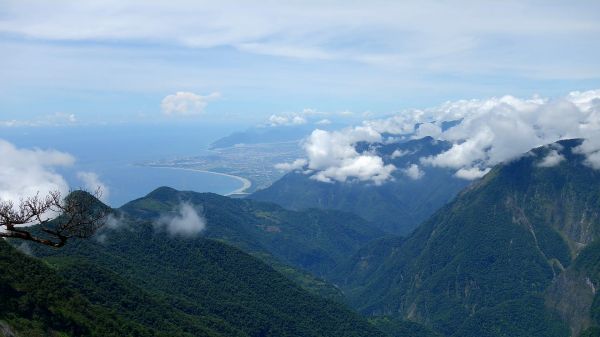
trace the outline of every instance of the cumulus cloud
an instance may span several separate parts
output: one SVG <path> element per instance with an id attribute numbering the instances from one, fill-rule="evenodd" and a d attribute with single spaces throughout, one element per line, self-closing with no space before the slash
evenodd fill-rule
<path id="1" fill-rule="evenodd" d="M 413 137 L 413 138 L 418 139 L 429 136 L 432 137 L 436 138 L 442 134 L 442 130 L 441 127 L 433 123 L 421 123 L 417 128 Z"/>
<path id="2" fill-rule="evenodd" d="M 269 126 L 278 126 L 299 125 L 306 124 L 307 122 L 306 118 L 299 114 L 292 113 L 290 114 L 274 114 L 269 117 Z"/>
<path id="3" fill-rule="evenodd" d="M 586 164 L 596 169 L 600 169 L 600 135 L 599 137 L 591 138 L 586 139 L 579 147 L 574 150 L 579 153 L 586 155 Z"/>
<path id="4" fill-rule="evenodd" d="M 469 167 L 465 168 L 460 168 L 455 174 L 456 177 L 468 180 L 473 180 L 481 178 L 491 170 L 491 168 L 486 168 L 482 169 L 477 167 Z"/>
<path id="5" fill-rule="evenodd" d="M 395 149 L 391 155 L 392 160 L 393 159 L 402 157 L 410 153 L 411 152 L 407 150 L 403 150 L 397 149 L 396 150 Z"/>
<path id="6" fill-rule="evenodd" d="M 84 187 L 89 191 L 93 191 L 100 190 L 100 198 L 103 202 L 107 202 L 109 199 L 110 190 L 107 185 L 102 182 L 97 174 L 93 172 L 87 172 L 81 171 L 77 173 L 77 177 L 84 183 Z"/>
<path id="7" fill-rule="evenodd" d="M 471 180 L 480 178 L 490 171 L 491 167 L 499 163 L 514 159 L 533 148 L 570 138 L 585 138 L 584 142 L 575 151 L 586 155 L 586 164 L 600 170 L 600 89 L 581 92 L 572 92 L 565 96 L 551 99 L 536 96 L 526 99 L 519 98 L 509 95 L 497 98 L 452 101 L 433 108 L 409 110 L 387 118 L 364 121 L 362 126 L 331 132 L 316 129 L 304 143 L 308 166 L 313 178 L 324 182 L 345 181 L 350 177 L 363 181 L 371 181 L 380 184 L 389 179 L 395 167 L 386 163 L 373 151 L 358 153 L 355 145 L 360 142 L 374 143 L 429 136 L 450 142 L 453 146 L 439 154 L 420 158 L 419 165 L 449 168 L 455 170 L 455 177 Z M 563 158 L 560 154 L 560 149 L 555 148 L 539 165 L 546 166 L 557 165 Z M 416 163 L 400 171 L 411 177 L 420 177 L 422 172 Z M 405 155 L 403 151 L 396 151 L 391 154 L 392 159 Z M 443 126 L 450 122 L 456 124 L 449 128 Z M 383 134 L 393 135 L 383 140 Z"/>
<path id="8" fill-rule="evenodd" d="M 322 111 L 310 108 L 306 108 L 298 112 L 287 112 L 276 114 L 272 114 L 267 121 L 266 125 L 273 127 L 295 125 L 300 125 L 309 123 L 317 125 L 327 125 L 332 124 L 332 120 L 348 119 L 356 116 L 354 113 L 346 110 L 333 112 L 329 111 Z"/>
<path id="9" fill-rule="evenodd" d="M 556 150 L 552 150 L 542 159 L 543 160 L 536 165 L 539 167 L 552 167 L 556 166 L 561 162 L 565 160 L 565 157 Z"/>
<path id="10" fill-rule="evenodd" d="M 364 123 L 381 133 L 386 132 L 414 137 L 430 136 L 451 142 L 453 147 L 443 153 L 433 156 L 421 158 L 421 164 L 456 169 L 456 176 L 465 179 L 476 179 L 486 173 L 490 167 L 501 162 L 512 159 L 532 148 L 567 138 L 587 138 L 579 151 L 587 156 L 587 163 L 593 167 L 600 167 L 600 125 L 600 89 L 583 92 L 573 92 L 563 97 L 551 99 L 536 96 L 526 99 L 509 96 L 479 100 L 462 100 L 445 103 L 437 107 L 421 110 L 410 110 L 386 119 L 368 121 Z M 443 131 L 441 127 L 443 123 L 460 120 L 458 125 Z"/>
<path id="11" fill-rule="evenodd" d="M 161 103 L 161 108 L 164 114 L 168 116 L 193 116 L 202 114 L 210 101 L 217 99 L 221 96 L 218 92 L 212 93 L 206 96 L 202 96 L 191 92 L 179 92 L 166 96 Z"/>
<path id="12" fill-rule="evenodd" d="M 330 132 L 318 129 L 312 132 L 303 145 L 308 158 L 308 169 L 316 172 L 310 177 L 323 182 L 339 181 L 343 182 L 350 178 L 357 179 L 361 181 L 370 181 L 376 184 L 380 184 L 391 178 L 391 173 L 396 169 L 392 164 L 384 164 L 383 159 L 374 153 L 368 152 L 358 153 L 355 146 L 358 142 L 381 142 L 381 135 L 370 127 L 361 126 L 338 131 Z"/>
<path id="13" fill-rule="evenodd" d="M 422 178 L 425 174 L 420 168 L 417 164 L 412 164 L 402 170 L 403 173 L 411 179 L 413 180 L 417 180 Z"/>
<path id="14" fill-rule="evenodd" d="M 182 202 L 178 207 L 175 214 L 166 214 L 160 217 L 155 223 L 155 227 L 158 229 L 165 229 L 170 235 L 177 236 L 192 237 L 201 233 L 206 227 L 206 219 L 196 211 L 193 205 L 188 202 Z"/>
<path id="15" fill-rule="evenodd" d="M 297 159 L 291 163 L 279 163 L 275 165 L 275 168 L 284 171 L 292 171 L 302 169 L 307 164 L 307 160 L 305 159 Z"/>
<path id="16" fill-rule="evenodd" d="M 10 200 L 18 203 L 20 199 L 35 195 L 39 192 L 40 195 L 44 195 L 51 191 L 59 191 L 64 195 L 69 191 L 69 186 L 63 177 L 54 168 L 72 165 L 75 161 L 74 157 L 66 153 L 53 150 L 27 149 L 21 149 L 6 141 L 0 139 L 0 199 L 5 200 Z"/>

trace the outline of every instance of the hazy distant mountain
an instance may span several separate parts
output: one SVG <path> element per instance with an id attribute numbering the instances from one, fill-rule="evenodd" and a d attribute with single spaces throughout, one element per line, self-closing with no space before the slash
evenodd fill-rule
<path id="1" fill-rule="evenodd" d="M 383 158 L 385 163 L 394 164 L 398 169 L 393 173 L 394 179 L 379 186 L 370 183 L 354 182 L 338 182 L 328 183 L 317 181 L 300 172 L 290 172 L 267 188 L 256 192 L 248 197 L 252 199 L 277 203 L 287 208 L 297 210 L 309 208 L 334 209 L 352 212 L 370 221 L 380 229 L 396 234 L 407 234 L 452 198 L 463 188 L 468 185 L 469 181 L 453 177 L 453 171 L 447 169 L 421 166 L 424 176 L 415 179 L 408 176 L 402 171 L 411 164 L 418 164 L 420 158 L 438 154 L 449 149 L 452 144 L 442 141 L 437 141 L 429 136 L 421 139 L 389 144 L 370 145 L 366 144 L 359 144 L 358 151 L 372 150 Z"/>
<path id="2" fill-rule="evenodd" d="M 600 254 L 598 238 L 600 234 L 600 172 L 582 164 L 584 156 L 572 152 L 581 140 L 567 140 L 536 149 L 511 162 L 499 165 L 483 178 L 460 194 L 453 202 L 444 207 L 407 238 L 383 238 L 369 244 L 337 271 L 337 280 L 355 307 L 365 314 L 394 315 L 423 323 L 448 336 L 569 336 L 569 326 L 576 335 L 582 328 L 600 323 L 600 299 L 595 291 L 600 285 Z M 555 166 L 544 164 L 544 157 L 557 150 L 563 157 Z"/>
<path id="3" fill-rule="evenodd" d="M 217 140 L 210 144 L 210 148 L 214 149 L 230 147 L 240 144 L 246 144 L 273 143 L 280 142 L 299 141 L 303 138 L 309 135 L 314 128 L 314 126 L 302 125 L 300 126 L 289 126 L 267 127 L 261 127 L 251 128 L 247 130 L 233 133 Z"/>

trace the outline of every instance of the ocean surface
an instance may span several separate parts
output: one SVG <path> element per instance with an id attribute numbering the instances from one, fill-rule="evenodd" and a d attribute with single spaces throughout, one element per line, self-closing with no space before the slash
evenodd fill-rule
<path id="1" fill-rule="evenodd" d="M 65 168 L 56 168 L 57 172 L 63 175 L 72 188 L 84 187 L 83 182 L 77 178 L 77 171 L 95 172 L 108 188 L 107 204 L 117 208 L 127 202 L 143 196 L 160 186 L 169 186 L 177 189 L 227 194 L 243 186 L 240 180 L 230 177 L 203 172 L 143 167 L 136 165 L 144 161 L 204 154 L 211 142 L 235 130 L 235 126 L 215 128 L 179 125 L 121 125 L 113 126 L 42 127 L 32 128 L 0 128 L 0 138 L 10 142 L 20 148 L 54 149 L 71 154 L 77 159 L 73 166 Z"/>

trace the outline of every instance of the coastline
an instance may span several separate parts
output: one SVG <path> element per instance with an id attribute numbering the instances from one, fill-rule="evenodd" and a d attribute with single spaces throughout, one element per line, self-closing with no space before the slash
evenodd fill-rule
<path id="1" fill-rule="evenodd" d="M 224 176 L 236 179 L 242 182 L 242 187 L 223 195 L 227 196 L 238 194 L 248 194 L 247 190 L 252 186 L 252 182 L 249 179 L 242 177 L 229 174 L 199 169 L 185 168 L 176 167 L 170 166 L 144 166 L 146 167 L 157 168 L 168 169 L 181 170 L 198 172 L 207 173 Z"/>

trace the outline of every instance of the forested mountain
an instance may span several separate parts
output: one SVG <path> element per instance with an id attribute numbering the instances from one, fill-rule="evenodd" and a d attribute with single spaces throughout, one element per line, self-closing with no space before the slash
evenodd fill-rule
<path id="1" fill-rule="evenodd" d="M 69 336 L 355 336 L 384 336 L 379 331 L 358 315 L 341 305 L 310 294 L 259 260 L 235 248 L 213 240 L 201 238 L 173 237 L 157 230 L 151 222 L 141 220 L 128 223 L 127 229 L 113 233 L 102 242 L 95 240 L 74 241 L 62 249 L 56 250 L 38 246 L 30 246 L 34 255 L 44 257 L 44 261 L 27 257 L 2 242 L 0 248 L 1 253 L 0 284 L 2 300 L 0 319 L 23 336 L 51 336 L 54 332 Z"/>
<path id="2" fill-rule="evenodd" d="M 333 210 L 308 209 L 301 211 L 288 210 L 274 204 L 248 199 L 234 199 L 208 193 L 182 192 L 164 186 L 113 211 L 108 225 L 94 239 L 73 241 L 60 250 L 31 245 L 26 248 L 35 258 L 26 256 L 0 241 L 0 337 L 16 332 L 21 336 L 123 336 L 424 336 L 488 336 L 593 337 L 600 331 L 600 172 L 586 165 L 584 156 L 576 151 L 582 140 L 566 140 L 535 149 L 493 169 L 484 177 L 467 188 L 406 237 L 390 235 L 354 214 Z M 396 151 L 395 145 L 381 145 L 380 151 Z M 347 303 L 366 317 L 350 311 L 343 303 Z M 547 156 L 561 156 L 549 166 Z M 439 171 L 440 182 L 450 177 Z M 445 146 L 429 139 L 428 145 Z"/>
<path id="3" fill-rule="evenodd" d="M 381 231 L 374 228 L 364 220 L 352 214 L 338 211 L 312 209 L 300 212 L 287 210 L 274 204 L 249 200 L 229 198 L 214 194 L 178 191 L 167 187 L 161 187 L 144 197 L 126 204 L 120 209 L 127 217 L 148 219 L 154 221 L 166 214 L 176 214 L 183 202 L 192 205 L 206 219 L 206 230 L 201 234 L 205 237 L 224 241 L 258 256 L 270 255 L 282 262 L 311 272 L 315 275 L 321 276 L 327 273 L 366 243 L 383 235 Z"/>
<path id="4" fill-rule="evenodd" d="M 598 295 L 600 260 L 597 241 L 600 234 L 600 172 L 584 165 L 584 157 L 574 150 L 581 140 L 566 140 L 532 150 L 519 158 L 497 166 L 481 180 L 468 188 L 405 239 L 381 239 L 366 246 L 345 265 L 338 269 L 337 281 L 345 290 L 353 305 L 366 315 L 390 315 L 421 322 L 448 336 L 569 336 L 569 327 L 576 336 L 582 328 L 598 324 Z M 543 161 L 554 150 L 565 158 L 554 165 L 542 165 Z"/>
<path id="5" fill-rule="evenodd" d="M 385 164 L 392 164 L 398 168 L 393 174 L 394 180 L 378 186 L 371 183 L 359 182 L 338 182 L 328 183 L 317 181 L 300 172 L 290 172 L 267 188 L 256 192 L 249 196 L 250 199 L 272 202 L 287 208 L 297 210 L 311 208 L 334 209 L 352 212 L 370 221 L 380 229 L 395 234 L 406 235 L 452 198 L 470 182 L 454 177 L 454 172 L 445 168 L 421 167 L 425 176 L 417 179 L 409 177 L 402 170 L 412 164 L 418 164 L 420 158 L 441 153 L 450 147 L 450 143 L 435 140 L 430 137 L 389 144 L 358 144 L 357 151 L 373 151 L 383 158 Z"/>

